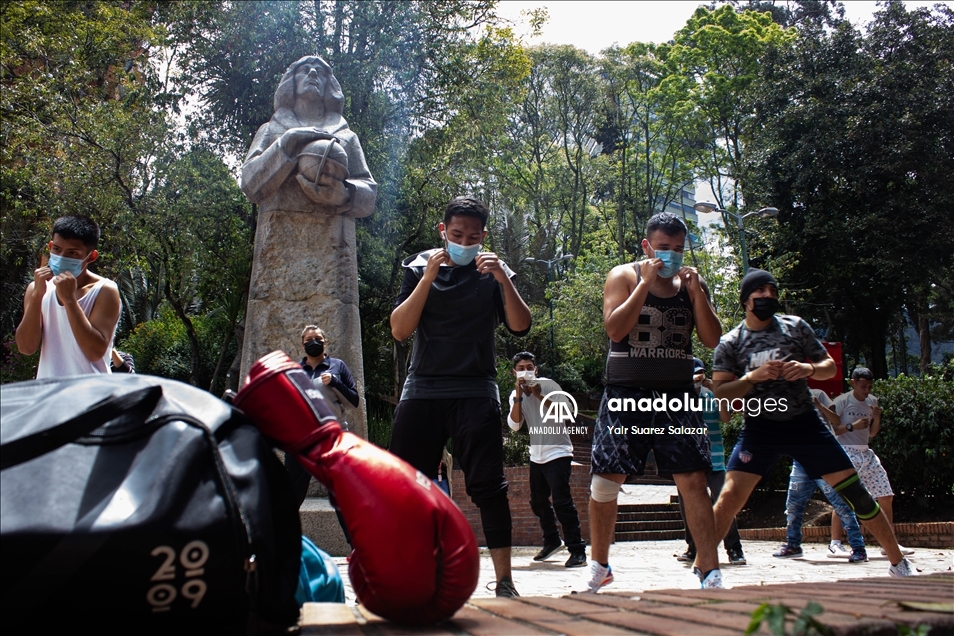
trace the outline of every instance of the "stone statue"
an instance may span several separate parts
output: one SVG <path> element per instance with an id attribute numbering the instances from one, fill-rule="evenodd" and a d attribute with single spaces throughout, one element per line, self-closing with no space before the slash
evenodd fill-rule
<path id="1" fill-rule="evenodd" d="M 347 214 L 352 217 L 364 217 L 372 213 L 376 195 L 376 185 L 369 171 L 357 136 L 351 131 L 342 115 L 343 93 L 328 64 L 318 57 L 306 56 L 292 64 L 282 77 L 274 98 L 275 113 L 270 121 L 259 129 L 252 143 L 242 170 L 242 189 L 252 202 L 260 205 L 260 213 L 273 209 L 330 214 Z M 317 174 L 316 163 L 324 165 L 321 174 Z"/>
<path id="2" fill-rule="evenodd" d="M 242 169 L 241 186 L 248 199 L 259 206 L 252 273 L 245 327 L 241 375 L 243 379 L 254 360 L 277 348 L 294 355 L 301 346 L 296 337 L 307 324 L 321 323 L 332 344 L 334 356 L 345 361 L 357 381 L 359 393 L 363 393 L 363 369 L 361 349 L 354 219 L 373 213 L 377 187 L 370 173 L 359 141 L 342 115 L 343 92 L 329 65 L 319 57 L 306 56 L 293 63 L 282 77 L 274 96 L 275 115 L 257 131 Z M 367 437 L 363 399 L 356 422 L 351 422 L 356 433 Z"/>

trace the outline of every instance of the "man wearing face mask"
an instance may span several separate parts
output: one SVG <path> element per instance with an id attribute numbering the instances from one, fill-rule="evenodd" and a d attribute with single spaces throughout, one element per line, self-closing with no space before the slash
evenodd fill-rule
<path id="1" fill-rule="evenodd" d="M 604 324 L 611 343 L 606 365 L 606 384 L 593 435 L 590 511 L 592 563 L 590 577 L 583 592 L 594 593 L 615 579 L 609 563 L 609 548 L 615 532 L 618 492 L 627 475 L 643 475 L 647 455 L 652 449 L 660 473 L 672 475 L 686 504 L 686 521 L 697 546 L 696 562 L 703 587 L 721 587 L 721 574 L 715 546 L 711 503 L 707 490 L 706 474 L 711 470 L 710 446 L 700 411 L 670 408 L 672 398 L 696 401 L 693 379 L 692 329 L 706 347 L 716 347 L 722 330 L 701 277 L 693 267 L 682 267 L 682 255 L 688 231 L 682 220 L 669 213 L 658 213 L 649 220 L 641 247 L 648 258 L 612 268 L 604 288 Z M 635 409 L 637 403 L 650 404 L 654 399 L 661 408 Z M 613 406 L 629 402 L 635 407 L 621 410 Z"/>
<path id="2" fill-rule="evenodd" d="M 518 431 L 526 420 L 530 436 L 530 460 L 529 479 L 531 508 L 539 520 L 544 534 L 544 546 L 535 557 L 534 561 L 544 561 L 563 547 L 557 524 L 558 518 L 563 528 L 565 543 L 570 555 L 565 564 L 566 568 L 582 567 L 586 565 L 585 543 L 582 538 L 579 517 L 571 495 L 570 482 L 573 447 L 566 429 L 543 419 L 551 404 L 547 396 L 562 388 L 550 378 L 538 377 L 533 354 L 525 351 L 513 356 L 515 383 L 515 389 L 511 392 L 508 425 L 513 431 Z M 567 400 L 562 396 L 554 396 L 554 400 Z"/>
<path id="3" fill-rule="evenodd" d="M 90 218 L 83 216 L 66 216 L 56 220 L 49 246 L 49 260 L 44 255 L 24 296 L 24 315 L 16 331 L 15 338 L 19 352 L 27 356 L 40 350 L 37 379 L 94 373 L 110 373 L 110 353 L 121 308 L 118 288 L 114 282 L 88 271 L 88 266 L 98 258 L 99 227 Z"/>
<path id="4" fill-rule="evenodd" d="M 734 516 L 741 510 L 755 486 L 783 455 L 790 456 L 802 466 L 809 479 L 824 479 L 854 510 L 857 517 L 885 548 L 891 564 L 889 576 L 909 576 L 914 572 L 899 548 L 892 527 L 878 505 L 861 482 L 850 459 L 816 411 L 806 379 L 812 376 L 822 381 L 836 374 L 836 365 L 807 323 L 797 316 L 775 314 L 780 310 L 777 281 L 766 271 L 754 269 L 748 272 L 741 283 L 740 300 L 746 312 L 744 321 L 723 337 L 715 352 L 713 377 L 715 396 L 720 399 L 744 400 L 745 424 L 727 465 L 726 483 L 714 508 L 717 541 L 725 535 Z"/>
<path id="5" fill-rule="evenodd" d="M 495 328 L 502 322 L 514 335 L 523 336 L 530 330 L 530 312 L 511 281 L 514 274 L 494 253 L 480 251 L 489 212 L 482 202 L 470 197 L 457 197 L 447 204 L 443 221 L 437 228 L 445 247 L 423 252 L 404 260 L 405 277 L 390 320 L 393 337 L 400 342 L 416 332 L 408 374 L 394 418 L 389 450 L 433 480 L 447 439 L 452 438 L 454 456 L 464 472 L 467 493 L 479 510 L 485 537 L 495 567 L 497 596 L 512 597 L 517 595 L 511 576 L 511 517 L 504 474 L 500 398 L 496 382 Z"/>

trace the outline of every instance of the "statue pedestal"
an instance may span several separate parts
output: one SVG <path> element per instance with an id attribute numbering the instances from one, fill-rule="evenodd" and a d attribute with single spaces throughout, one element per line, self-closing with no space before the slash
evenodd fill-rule
<path id="1" fill-rule="evenodd" d="M 251 365 L 259 358 L 275 350 L 283 350 L 296 360 L 302 358 L 301 333 L 306 324 L 318 325 L 326 334 L 328 355 L 345 361 L 355 379 L 360 398 L 359 407 L 346 412 L 352 431 L 367 440 L 367 431 L 361 339 L 354 219 L 346 216 L 331 216 L 318 212 L 294 212 L 272 209 L 260 213 L 257 228 L 242 355 L 241 378 L 245 378 Z"/>

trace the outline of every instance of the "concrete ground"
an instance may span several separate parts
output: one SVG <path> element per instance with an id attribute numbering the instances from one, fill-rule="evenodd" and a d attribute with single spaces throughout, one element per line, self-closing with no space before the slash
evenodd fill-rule
<path id="1" fill-rule="evenodd" d="M 846 559 L 827 559 L 827 546 L 820 544 L 803 544 L 804 557 L 799 559 L 779 559 L 772 556 L 780 544 L 761 541 L 743 541 L 743 548 L 748 564 L 744 566 L 729 565 L 724 550 L 719 546 L 724 581 L 727 587 L 803 582 L 829 582 L 845 579 L 886 576 L 890 564 L 875 545 L 869 549 L 869 563 L 849 564 Z M 616 580 L 605 590 L 638 592 L 645 590 L 699 588 L 698 580 L 691 572 L 689 565 L 678 562 L 675 557 L 685 551 L 686 545 L 683 540 L 642 542 L 619 542 L 610 547 L 610 560 Z M 559 597 L 581 589 L 589 575 L 589 567 L 566 569 L 563 565 L 569 555 L 564 549 L 545 562 L 535 562 L 531 559 L 540 547 L 513 547 L 512 565 L 514 582 L 519 593 L 524 596 L 544 596 Z M 919 574 L 951 571 L 954 563 L 954 550 L 919 548 L 908 558 Z M 619 503 L 668 503 L 670 494 L 675 494 L 675 486 L 628 485 L 620 496 Z M 487 588 L 495 579 L 489 552 L 482 547 L 480 580 L 473 597 L 493 597 L 495 592 Z M 347 601 L 353 604 L 355 597 L 347 576 L 346 558 L 335 558 L 345 582 Z"/>

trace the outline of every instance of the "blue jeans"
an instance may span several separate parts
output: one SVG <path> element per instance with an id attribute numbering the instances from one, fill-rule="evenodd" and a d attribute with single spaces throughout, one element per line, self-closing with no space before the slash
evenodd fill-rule
<path id="1" fill-rule="evenodd" d="M 833 507 L 834 513 L 838 515 L 847 534 L 849 543 L 853 550 L 865 548 L 864 540 L 855 514 L 829 484 L 822 479 L 813 480 L 809 478 L 803 467 L 797 461 L 793 463 L 786 503 L 787 523 L 787 543 L 792 546 L 800 546 L 802 541 L 802 522 L 805 509 L 816 488 L 820 488 Z"/>

